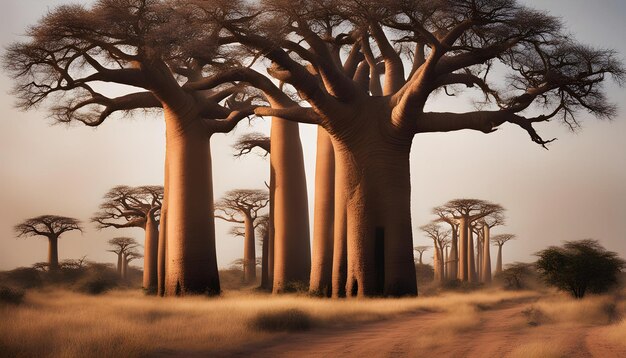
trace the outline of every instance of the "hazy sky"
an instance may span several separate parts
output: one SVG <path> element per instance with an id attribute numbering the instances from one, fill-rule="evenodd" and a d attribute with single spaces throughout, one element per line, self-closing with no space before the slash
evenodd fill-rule
<path id="1" fill-rule="evenodd" d="M 415 136 L 411 157 L 412 179 L 412 212 L 416 245 L 431 244 L 416 228 L 432 219 L 431 208 L 453 198 L 468 197 L 491 200 L 507 208 L 507 226 L 495 228 L 494 233 L 514 232 L 519 238 L 505 245 L 505 262 L 533 260 L 532 254 L 545 246 L 568 240 L 595 238 L 608 248 L 626 256 L 626 89 L 621 89 L 609 81 L 608 92 L 610 99 L 619 105 L 619 114 L 613 122 L 597 120 L 585 113 L 578 114 L 584 128 L 575 134 L 556 122 L 537 126 L 543 138 L 559 137 L 547 151 L 531 142 L 526 132 L 513 125 L 504 125 L 497 132 L 487 135 L 469 131 L 444 134 L 428 134 Z M 86 255 L 91 260 L 114 263 L 116 255 L 106 252 L 108 239 L 117 236 L 132 236 L 143 243 L 143 231 L 139 229 L 106 229 L 98 232 L 87 220 L 97 209 L 104 193 L 114 185 L 163 184 L 164 124 L 160 115 L 125 118 L 112 117 L 96 129 L 78 125 L 52 125 L 45 111 L 21 112 L 13 108 L 14 100 L 9 93 L 12 81 L 0 70 L 0 265 L 3 270 L 47 260 L 47 241 L 42 238 L 16 239 L 11 227 L 25 218 L 45 214 L 53 214 L 77 217 L 87 222 L 84 235 L 74 232 L 64 235 L 59 243 L 59 259 L 76 258 Z M 626 58 L 626 2 L 619 0 L 588 1 L 580 0 L 526 1 L 522 2 L 562 18 L 570 31 L 578 40 L 596 47 L 617 49 L 622 59 Z M 238 188 L 263 188 L 268 176 L 268 160 L 255 155 L 233 160 L 231 145 L 236 138 L 249 131 L 269 132 L 267 121 L 255 119 L 252 127 L 242 122 L 232 134 L 214 136 L 212 140 L 215 197 L 219 198 L 227 190 Z M 0 15 L 0 43 L 3 51 L 9 43 L 20 39 L 28 25 L 34 23 L 50 9 L 68 0 L 5 0 Z M 227 234 L 230 224 L 216 220 L 218 261 L 221 268 L 243 255 L 243 241 Z M 309 187 L 309 203 L 313 202 L 314 187 L 315 128 L 303 124 L 301 128 Z M 432 109 L 452 111 L 468 108 L 468 101 L 446 98 L 430 103 Z"/>

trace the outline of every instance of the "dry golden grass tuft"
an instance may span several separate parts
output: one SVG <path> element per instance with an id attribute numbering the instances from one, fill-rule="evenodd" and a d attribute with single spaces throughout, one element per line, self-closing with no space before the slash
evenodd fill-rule
<path id="1" fill-rule="evenodd" d="M 617 312 L 616 298 L 611 296 L 588 296 L 581 300 L 573 299 L 567 295 L 558 294 L 544 298 L 534 304 L 526 311 L 529 319 L 529 323 L 534 320 L 536 324 L 557 323 L 566 323 L 596 325 L 605 325 L 610 323 L 616 318 Z"/>
<path id="2" fill-rule="evenodd" d="M 476 323 L 476 305 L 487 306 L 506 300 L 530 297 L 537 294 L 530 292 L 507 292 L 495 291 L 464 294 L 447 294 L 435 297 L 391 299 L 362 299 L 332 300 L 290 295 L 276 297 L 257 293 L 229 292 L 218 298 L 193 297 L 177 298 L 146 297 L 137 291 L 113 291 L 100 296 L 90 296 L 64 291 L 28 292 L 24 305 L 14 307 L 0 307 L 0 315 L 4 321 L 0 325 L 0 351 L 14 357 L 139 356 L 153 353 L 176 351 L 201 351 L 207 353 L 233 348 L 245 343 L 255 343 L 276 335 L 254 322 L 285 316 L 285 312 L 295 312 L 295 326 L 279 327 L 279 330 L 303 329 L 297 323 L 306 320 L 306 327 L 334 327 L 389 318 L 405 313 L 423 310 L 448 311 L 452 313 L 445 323 L 437 324 L 432 327 L 434 334 L 446 331 L 463 332 Z"/>

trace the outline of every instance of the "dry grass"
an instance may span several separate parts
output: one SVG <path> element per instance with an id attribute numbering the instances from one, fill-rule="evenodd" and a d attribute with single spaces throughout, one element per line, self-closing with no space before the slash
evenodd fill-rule
<path id="1" fill-rule="evenodd" d="M 573 299 L 567 295 L 561 294 L 559 295 L 554 295 L 544 298 L 532 305 L 530 309 L 526 311 L 530 323 L 545 324 L 563 323 L 568 324 L 603 325 L 613 322 L 617 314 L 617 309 L 616 298 L 611 296 L 589 296 L 579 300 Z"/>
<path id="2" fill-rule="evenodd" d="M 403 313 L 424 310 L 448 311 L 452 313 L 446 321 L 433 326 L 433 334 L 445 331 L 452 334 L 465 331 L 477 323 L 476 306 L 484 307 L 505 300 L 529 297 L 536 294 L 529 292 L 478 292 L 467 294 L 448 294 L 436 297 L 391 299 L 327 300 L 293 295 L 277 297 L 252 293 L 228 292 L 219 298 L 188 297 L 184 298 L 168 298 L 146 297 L 135 291 L 114 291 L 97 297 L 62 291 L 29 292 L 23 305 L 16 307 L 0 307 L 0 351 L 15 357 L 57 357 L 96 356 L 101 357 L 140 356 L 160 351 L 165 352 L 177 350 L 211 352 L 233 348 L 241 344 L 261 341 L 275 335 L 274 328 L 264 328 L 268 317 L 284 317 L 285 312 L 298 312 L 294 319 L 295 325 L 277 330 L 303 329 L 299 324 L 303 320 L 308 322 L 306 327 L 334 327 L 389 318 Z"/>
<path id="3" fill-rule="evenodd" d="M 563 358 L 567 356 L 564 352 L 567 352 L 568 346 L 564 342 L 554 341 L 536 341 L 534 342 L 526 343 L 515 348 L 507 356 L 507 358 Z"/>

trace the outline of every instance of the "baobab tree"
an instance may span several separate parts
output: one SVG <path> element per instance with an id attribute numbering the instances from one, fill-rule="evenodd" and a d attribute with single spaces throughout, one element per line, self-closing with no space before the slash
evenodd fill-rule
<path id="1" fill-rule="evenodd" d="M 159 234 L 158 223 L 163 197 L 163 186 L 141 186 L 137 187 L 123 186 L 115 186 L 104 195 L 104 201 L 100 206 L 100 210 L 90 219 L 97 224 L 98 229 L 111 227 L 116 228 L 140 228 L 145 231 L 144 250 L 143 287 L 148 293 L 156 293 L 158 284 L 157 269 L 158 242 Z"/>
<path id="2" fill-rule="evenodd" d="M 433 240 L 434 256 L 434 260 L 435 280 L 441 282 L 444 280 L 444 248 L 451 236 L 451 231 L 443 229 L 439 223 L 435 221 L 420 227 L 420 229 L 425 233 L 427 237 Z"/>
<path id="3" fill-rule="evenodd" d="M 260 288 L 266 290 L 271 290 L 270 262 L 270 228 L 271 224 L 269 215 L 262 215 L 257 219 L 257 223 L 256 227 L 258 231 L 258 235 L 260 239 L 262 255 L 261 258 L 261 279 Z"/>
<path id="4" fill-rule="evenodd" d="M 418 262 L 420 265 L 423 264 L 422 258 L 425 251 L 426 252 L 429 248 L 430 250 L 430 246 L 415 246 L 414 249 L 419 255 L 419 260 Z"/>
<path id="5" fill-rule="evenodd" d="M 269 197 L 267 192 L 262 190 L 251 190 L 239 189 L 227 192 L 220 200 L 215 203 L 215 217 L 230 222 L 244 224 L 244 283 L 250 283 L 256 281 L 256 265 L 255 242 L 255 227 L 259 224 L 255 221 L 259 216 L 259 212 L 269 204 Z"/>
<path id="6" fill-rule="evenodd" d="M 505 243 L 515 238 L 517 236 L 513 234 L 499 234 L 491 237 L 491 243 L 497 246 L 498 248 L 496 267 L 495 273 L 496 275 L 502 272 L 502 248 Z"/>
<path id="7" fill-rule="evenodd" d="M 129 279 L 128 278 L 128 270 L 130 262 L 132 261 L 143 257 L 144 256 L 134 249 L 136 248 L 132 248 L 123 253 L 123 262 L 121 274 L 121 278 L 125 280 Z"/>
<path id="8" fill-rule="evenodd" d="M 449 246 L 450 246 L 450 251 L 446 261 L 446 279 L 451 280 L 455 280 L 459 278 L 459 250 L 458 252 L 459 221 L 453 217 L 453 212 L 450 208 L 443 206 L 440 206 L 433 208 L 432 213 L 438 216 L 438 221 L 449 225 L 451 234 Z"/>
<path id="9" fill-rule="evenodd" d="M 479 266 L 480 264 L 479 281 L 485 283 L 489 283 L 492 281 L 491 258 L 490 248 L 491 238 L 491 228 L 505 224 L 504 208 L 502 208 L 493 212 L 489 215 L 480 220 L 476 228 L 479 232 L 481 240 L 480 261 Z"/>
<path id="10" fill-rule="evenodd" d="M 459 237 L 459 255 L 458 278 L 463 281 L 477 282 L 474 249 L 473 233 L 471 229 L 472 223 L 485 217 L 493 213 L 503 210 L 500 205 L 477 199 L 455 199 L 449 201 L 440 208 L 435 208 L 435 212 L 448 216 L 448 222 L 453 220 L 458 223 Z"/>
<path id="11" fill-rule="evenodd" d="M 413 264 L 410 207 L 409 153 L 414 136 L 419 133 L 456 131 L 466 129 L 491 133 L 504 124 L 512 124 L 527 132 L 533 142 L 545 146 L 554 139 L 544 139 L 536 132 L 535 125 L 557 118 L 574 128 L 578 125 L 576 111 L 583 109 L 598 117 L 612 117 L 616 108 L 607 102 L 602 85 L 609 74 L 623 80 L 624 70 L 613 50 L 598 50 L 576 43 L 556 18 L 520 5 L 515 1 L 437 1 L 425 2 L 371 1 L 298 1 L 271 0 L 262 2 L 261 9 L 253 9 L 243 22 L 223 22 L 234 38 L 273 62 L 268 72 L 276 79 L 292 86 L 309 106 L 283 108 L 275 106 L 255 108 L 256 115 L 278 117 L 295 121 L 319 124 L 330 135 L 334 150 L 335 169 L 347 195 L 348 274 L 347 291 L 361 296 L 417 294 Z M 458 113 L 425 111 L 426 102 L 444 89 L 452 86 L 458 94 L 462 85 L 483 94 L 488 102 L 481 110 Z M 368 86 L 344 73 L 337 51 L 330 44 L 353 45 L 358 42 L 370 70 Z M 504 85 L 493 86 L 493 76 L 506 74 Z M 533 118 L 521 113 L 528 108 L 545 113 Z M 503 65 L 507 71 L 490 71 L 496 65 Z M 467 279 L 467 271 L 462 267 L 461 277 Z M 233 77 L 224 76 L 224 82 L 232 81 Z M 384 70 L 384 83 L 378 86 Z"/>
<path id="12" fill-rule="evenodd" d="M 112 252 L 117 255 L 117 263 L 116 267 L 118 275 L 123 279 L 123 273 L 125 262 L 124 257 L 125 253 L 133 251 L 138 245 L 137 241 L 133 238 L 127 237 L 117 237 L 109 240 L 108 244 L 114 247 L 107 251 Z"/>
<path id="13" fill-rule="evenodd" d="M 267 263 L 265 267 L 267 275 L 267 277 L 264 281 L 263 268 L 262 269 L 261 288 L 271 290 L 273 285 L 274 247 L 274 222 L 273 218 L 274 208 L 274 204 L 275 174 L 270 165 L 270 182 L 267 186 L 269 190 L 269 196 L 270 200 L 269 207 L 267 234 L 267 241 L 262 242 L 265 246 L 261 250 L 267 250 Z M 271 142 L 270 137 L 264 135 L 261 133 L 255 132 L 241 136 L 233 146 L 235 151 L 234 155 L 237 159 L 242 156 L 253 152 L 254 149 L 259 149 L 263 157 L 267 157 L 271 152 Z"/>
<path id="14" fill-rule="evenodd" d="M 185 85 L 190 81 L 207 80 L 222 68 L 237 64 L 241 58 L 232 46 L 220 46 L 219 35 L 223 30 L 213 19 L 226 21 L 237 8 L 237 3 L 205 3 L 201 12 L 193 3 L 158 0 L 98 0 L 92 6 L 66 5 L 53 9 L 28 30 L 25 40 L 11 44 L 4 55 L 4 66 L 15 80 L 15 91 L 20 109 L 32 109 L 47 101 L 52 117 L 59 123 L 79 122 L 91 127 L 99 126 L 116 114 L 155 109 L 163 111 L 166 129 L 164 200 L 160 220 L 161 234 L 160 255 L 163 288 L 159 291 L 168 295 L 201 294 L 218 294 L 220 290 L 215 249 L 211 155 L 209 141 L 213 134 L 229 132 L 240 120 L 252 115 L 258 97 L 230 84 L 198 89 Z M 99 91 L 97 84 L 103 82 L 117 86 L 128 94 L 111 97 Z"/>
<path id="15" fill-rule="evenodd" d="M 47 238 L 48 242 L 48 270 L 55 271 L 59 269 L 58 248 L 58 240 L 62 234 L 70 231 L 77 230 L 82 233 L 82 229 L 80 221 L 74 218 L 54 215 L 42 215 L 36 217 L 30 218 L 15 226 L 14 230 L 18 237 L 42 236 Z"/>

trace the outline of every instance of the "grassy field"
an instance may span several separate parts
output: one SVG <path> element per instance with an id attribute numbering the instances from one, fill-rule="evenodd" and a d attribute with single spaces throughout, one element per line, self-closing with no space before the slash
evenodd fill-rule
<path id="1" fill-rule="evenodd" d="M 232 349 L 245 344 L 259 342 L 294 331 L 338 327 L 349 327 L 366 322 L 386 320 L 421 311 L 445 313 L 442 318 L 430 325 L 415 343 L 421 347 L 444 344 L 459 335 L 469 334 L 480 323 L 482 311 L 506 301 L 524 300 L 531 302 L 529 308 L 518 316 L 520 326 L 555 324 L 579 324 L 606 325 L 606 335 L 617 344 L 626 343 L 626 321 L 619 321 L 620 313 L 625 312 L 624 305 L 613 296 L 598 296 L 576 301 L 562 295 L 552 293 L 548 295 L 530 291 L 517 291 L 485 290 L 468 293 L 446 293 L 429 297 L 390 299 L 358 299 L 336 300 L 314 298 L 298 295 L 273 296 L 249 291 L 227 291 L 219 298 L 190 297 L 180 298 L 161 298 L 144 296 L 139 290 L 115 290 L 101 295 L 93 296 L 62 290 L 45 289 L 28 291 L 23 303 L 18 306 L 6 304 L 0 306 L 0 355 L 15 357 L 106 357 L 143 356 L 161 352 L 191 351 L 216 352 Z M 553 356 L 550 352 L 559 350 L 558 342 L 548 345 L 529 342 L 527 346 L 519 348 L 512 357 Z"/>

